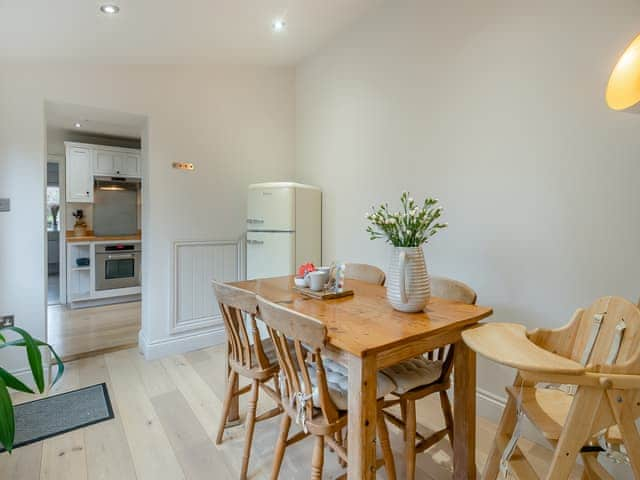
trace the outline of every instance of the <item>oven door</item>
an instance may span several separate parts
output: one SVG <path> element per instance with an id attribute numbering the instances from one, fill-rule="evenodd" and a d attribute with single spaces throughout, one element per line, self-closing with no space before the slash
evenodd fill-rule
<path id="1" fill-rule="evenodd" d="M 96 268 L 95 275 L 96 291 L 124 288 L 136 287 L 140 285 L 140 261 L 138 252 L 133 252 L 129 253 L 96 253 L 96 259 L 95 264 Z"/>

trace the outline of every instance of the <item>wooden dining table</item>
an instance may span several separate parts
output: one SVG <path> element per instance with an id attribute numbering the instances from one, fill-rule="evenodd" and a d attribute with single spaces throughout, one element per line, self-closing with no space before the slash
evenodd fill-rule
<path id="1" fill-rule="evenodd" d="M 394 310 L 386 299 L 385 287 L 348 279 L 344 288 L 353 290 L 355 295 L 331 300 L 312 299 L 295 290 L 293 276 L 235 282 L 231 284 L 292 310 L 314 318 L 327 325 L 328 339 L 325 355 L 346 366 L 348 373 L 348 480 L 373 479 L 376 475 L 376 380 L 378 370 L 449 344 L 455 344 L 454 357 L 454 425 L 453 466 L 455 479 L 476 479 L 475 450 L 476 418 L 476 355 L 461 340 L 461 332 L 492 314 L 491 308 L 454 302 L 432 297 L 422 313 L 405 313 Z M 237 412 L 237 404 L 231 410 Z"/>

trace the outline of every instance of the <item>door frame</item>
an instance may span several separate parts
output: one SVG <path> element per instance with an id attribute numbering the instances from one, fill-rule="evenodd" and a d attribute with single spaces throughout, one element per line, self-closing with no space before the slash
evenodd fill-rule
<path id="1" fill-rule="evenodd" d="M 59 304 L 66 304 L 66 178 L 65 155 L 61 154 L 47 154 L 47 158 L 46 163 L 58 163 L 58 181 L 60 204 L 59 215 L 60 219 L 59 224 Z M 45 173 L 45 236 L 47 236 L 46 213 L 46 190 L 48 186 L 47 177 Z M 48 276 L 48 249 L 47 252 L 45 262 L 47 266 L 46 272 Z M 47 307 L 49 306 L 47 300 Z"/>

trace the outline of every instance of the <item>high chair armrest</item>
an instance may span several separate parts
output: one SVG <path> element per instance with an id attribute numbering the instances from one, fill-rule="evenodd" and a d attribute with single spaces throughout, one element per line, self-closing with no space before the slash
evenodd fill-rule
<path id="1" fill-rule="evenodd" d="M 522 325 L 509 323 L 488 323 L 463 331 L 462 338 L 466 345 L 479 354 L 495 362 L 524 371 L 535 372 L 541 372 L 570 375 L 582 375 L 586 369 L 578 363 L 574 361 L 540 348 L 527 338 L 526 328 Z"/>

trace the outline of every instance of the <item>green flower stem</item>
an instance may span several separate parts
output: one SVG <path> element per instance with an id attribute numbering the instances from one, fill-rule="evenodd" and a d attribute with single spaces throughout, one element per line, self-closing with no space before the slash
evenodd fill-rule
<path id="1" fill-rule="evenodd" d="M 410 197 L 409 192 L 403 192 L 401 196 L 401 210 L 394 213 L 390 211 L 388 204 L 381 204 L 378 208 L 372 207 L 372 211 L 366 214 L 366 218 L 372 223 L 366 228 L 371 240 L 383 238 L 389 243 L 397 247 L 417 247 L 426 243 L 440 230 L 447 227 L 446 223 L 439 222 L 443 209 L 437 205 L 438 201 L 432 198 L 425 198 L 422 207 L 418 207 L 414 199 Z"/>

